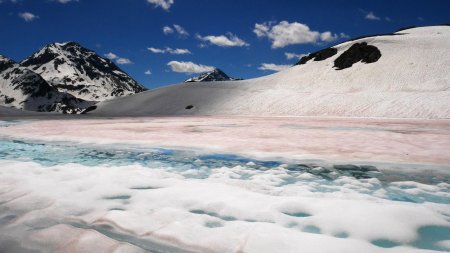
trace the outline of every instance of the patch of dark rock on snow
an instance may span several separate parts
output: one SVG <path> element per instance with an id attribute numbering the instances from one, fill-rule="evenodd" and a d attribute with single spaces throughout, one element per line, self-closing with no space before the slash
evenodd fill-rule
<path id="1" fill-rule="evenodd" d="M 322 61 L 333 56 L 337 53 L 338 50 L 335 48 L 330 47 L 332 48 L 327 48 L 310 54 L 301 58 L 295 65 L 299 65 L 306 64 L 309 60 L 314 59 L 314 61 Z"/>
<path id="2" fill-rule="evenodd" d="M 356 43 L 354 44 L 337 58 L 334 62 L 334 67 L 338 70 L 340 70 L 351 67 L 355 63 L 360 61 L 364 63 L 372 63 L 377 61 L 381 57 L 381 53 L 379 49 L 373 45 L 369 45 L 365 42 L 360 43 Z"/>
<path id="3" fill-rule="evenodd" d="M 97 106 L 93 105 L 94 106 L 91 106 L 87 108 L 83 111 L 82 110 L 81 114 L 87 114 L 89 112 L 97 109 Z"/>

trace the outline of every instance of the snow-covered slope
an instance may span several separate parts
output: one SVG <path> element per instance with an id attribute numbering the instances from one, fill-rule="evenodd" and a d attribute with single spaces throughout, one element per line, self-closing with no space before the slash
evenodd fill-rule
<path id="1" fill-rule="evenodd" d="M 183 115 L 187 114 L 208 115 L 266 115 L 373 117 L 432 118 L 450 118 L 450 39 L 450 26 L 434 26 L 404 30 L 391 35 L 368 37 L 347 42 L 334 46 L 336 54 L 312 59 L 307 62 L 269 76 L 243 81 L 210 82 L 174 85 L 100 103 L 97 110 L 90 113 L 98 115 Z M 380 52 L 380 58 L 373 54 L 373 46 Z"/>
<path id="2" fill-rule="evenodd" d="M 20 66 L 13 61 L 3 56 L 0 56 L 0 105 L 33 111 L 51 111 L 67 113 L 78 113 L 93 104 L 77 98 L 69 94 L 62 93 L 50 85 L 38 74 L 24 67 Z"/>
<path id="3" fill-rule="evenodd" d="M 57 43 L 49 44 L 20 63 L 21 66 L 28 68 L 39 74 L 50 84 L 62 92 L 69 93 L 76 97 L 89 101 L 101 101 L 115 97 L 133 94 L 146 90 L 128 75 L 117 67 L 112 61 L 101 57 L 94 52 L 79 45 L 79 44 L 72 42 L 66 43 Z"/>
<path id="4" fill-rule="evenodd" d="M 222 81 L 228 81 L 241 80 L 239 79 L 231 78 L 221 70 L 217 68 L 216 68 L 212 71 L 206 72 L 202 74 L 197 77 L 193 77 L 186 80 L 184 82 L 203 82 Z"/>

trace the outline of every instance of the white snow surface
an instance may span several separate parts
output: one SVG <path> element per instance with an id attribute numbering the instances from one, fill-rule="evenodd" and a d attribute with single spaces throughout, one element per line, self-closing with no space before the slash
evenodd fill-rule
<path id="1" fill-rule="evenodd" d="M 450 118 L 450 112 L 450 52 L 450 26 L 434 26 L 404 30 L 392 35 L 369 37 L 336 45 L 337 54 L 323 61 L 309 61 L 303 65 L 294 66 L 286 70 L 267 76 L 250 80 L 221 82 L 178 84 L 100 103 L 98 109 L 91 113 L 95 115 L 119 116 L 130 115 L 252 115 L 257 116 L 261 115 L 320 116 L 413 118 Z M 365 42 L 378 48 L 383 56 L 376 62 L 368 64 L 359 62 L 348 68 L 339 71 L 333 68 L 335 59 L 356 42 Z M 188 105 L 193 105 L 192 109 L 185 109 Z"/>
<path id="2" fill-rule="evenodd" d="M 0 238 L 22 238 L 22 246 L 49 252 L 63 247 L 67 252 L 89 252 L 95 251 L 112 252 L 124 242 L 138 242 L 147 247 L 157 243 L 195 252 L 256 252 L 340 252 L 432 252 L 409 246 L 419 238 L 418 229 L 425 226 L 450 226 L 447 218 L 450 214 L 448 205 L 428 202 L 419 204 L 383 199 L 386 193 L 377 179 L 358 180 L 350 177 L 339 178 L 329 192 L 320 192 L 314 175 L 307 173 L 298 175 L 303 181 L 288 185 L 280 185 L 287 172 L 283 167 L 262 171 L 243 166 L 214 168 L 205 179 L 196 179 L 195 175 L 205 173 L 203 169 L 177 172 L 177 168 L 146 168 L 138 165 L 120 166 L 84 166 L 77 164 L 58 165 L 49 167 L 30 162 L 0 160 L 0 199 L 5 209 L 0 218 L 7 225 L 0 230 Z M 443 183 L 434 187 L 413 182 L 407 187 L 416 189 L 417 194 L 440 194 L 447 198 L 450 185 Z M 399 245 L 390 249 L 373 245 L 377 240 L 387 240 Z M 365 193 L 377 188 L 381 189 L 372 196 Z M 111 247 L 111 238 L 119 241 Z M 447 242 L 443 241 L 439 245 L 446 247 Z M 87 231 L 81 234 L 78 229 Z M 133 248 L 130 252 L 139 252 Z"/>

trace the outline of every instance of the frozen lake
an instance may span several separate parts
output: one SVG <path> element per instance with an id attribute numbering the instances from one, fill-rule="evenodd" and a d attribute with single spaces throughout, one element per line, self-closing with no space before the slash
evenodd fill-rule
<path id="1" fill-rule="evenodd" d="M 450 125 L 448 121 L 388 120 L 325 119 L 297 118 L 164 118 L 0 121 L 0 252 L 84 252 L 89 251 L 124 252 L 405 252 L 450 251 L 450 175 L 449 141 Z"/>

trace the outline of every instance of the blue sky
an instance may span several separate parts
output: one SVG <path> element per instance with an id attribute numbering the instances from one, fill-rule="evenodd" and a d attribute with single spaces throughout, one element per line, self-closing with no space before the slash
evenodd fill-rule
<path id="1" fill-rule="evenodd" d="M 20 61 L 48 43 L 57 42 L 75 41 L 103 56 L 107 56 L 118 63 L 121 68 L 146 87 L 151 88 L 179 82 L 199 72 L 215 67 L 220 68 L 233 77 L 251 78 L 266 75 L 295 63 L 300 55 L 315 51 L 333 45 L 350 37 L 379 33 L 391 32 L 402 27 L 414 25 L 418 26 L 450 23 L 450 1 L 445 0 L 409 1 L 399 0 L 394 1 L 318 0 L 313 1 L 287 0 L 115 0 L 0 0 L 0 53 L 15 60 Z"/>

